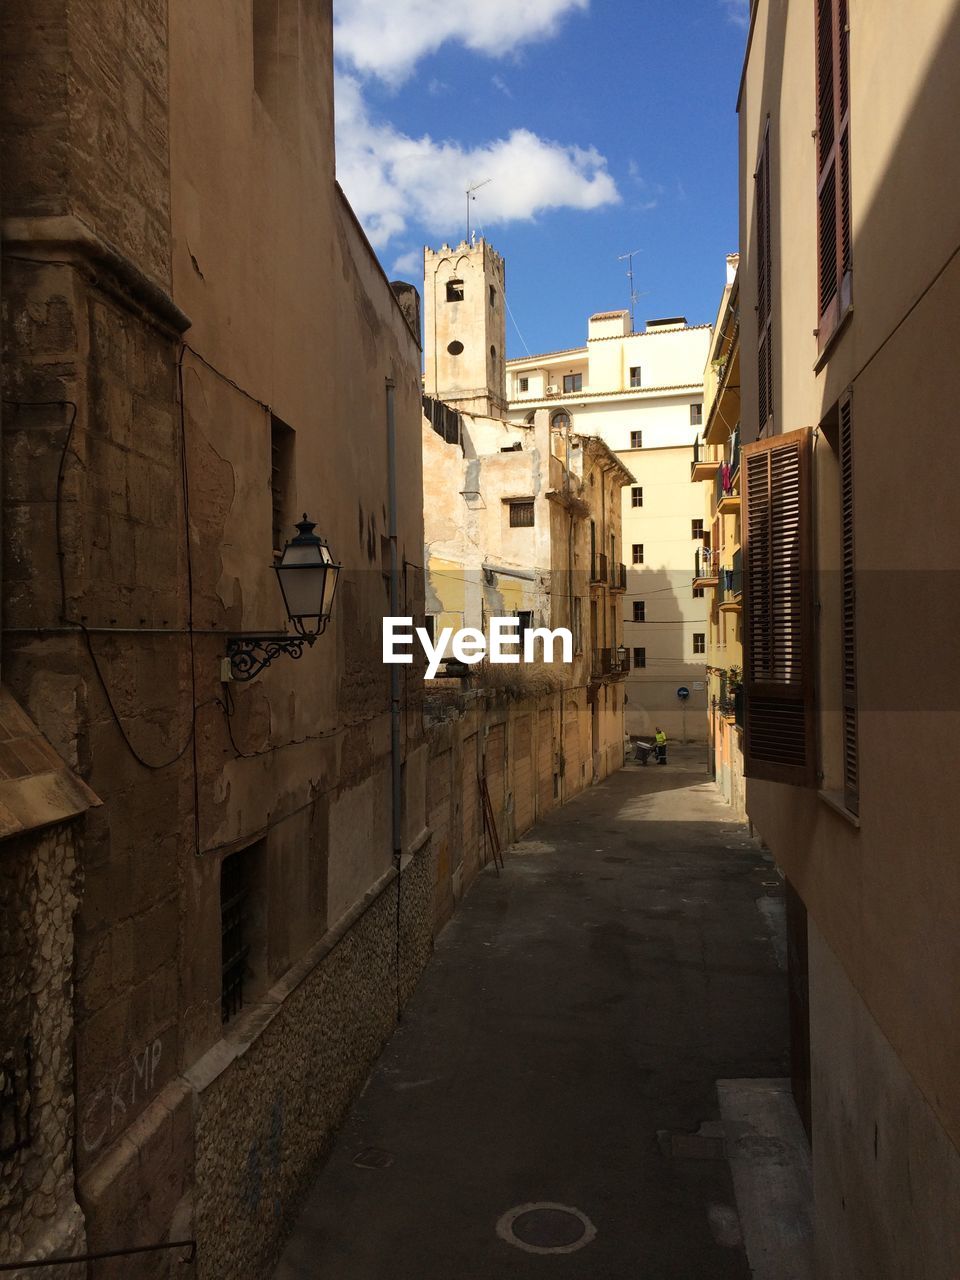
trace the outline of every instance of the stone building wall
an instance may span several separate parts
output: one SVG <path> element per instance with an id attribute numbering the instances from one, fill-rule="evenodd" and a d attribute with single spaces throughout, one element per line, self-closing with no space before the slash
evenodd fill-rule
<path id="1" fill-rule="evenodd" d="M 72 1157 L 74 1128 L 72 1032 L 72 966 L 73 918 L 77 902 L 77 870 L 72 826 L 64 824 L 0 842 L 0 1241 L 0 1260 L 9 1261 L 82 1252 L 85 1239 L 83 1218 L 75 1198 Z M 67 1280 L 80 1280 L 83 1268 L 59 1268 Z"/>

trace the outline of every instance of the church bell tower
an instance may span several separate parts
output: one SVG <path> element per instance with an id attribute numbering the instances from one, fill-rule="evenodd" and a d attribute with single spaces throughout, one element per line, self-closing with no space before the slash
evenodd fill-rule
<path id="1" fill-rule="evenodd" d="M 505 358 L 505 272 L 503 259 L 484 239 L 471 243 L 462 242 L 455 250 L 444 244 L 438 251 L 426 248 L 424 291 L 425 315 L 425 392 L 466 413 L 501 418 L 506 407 Z"/>

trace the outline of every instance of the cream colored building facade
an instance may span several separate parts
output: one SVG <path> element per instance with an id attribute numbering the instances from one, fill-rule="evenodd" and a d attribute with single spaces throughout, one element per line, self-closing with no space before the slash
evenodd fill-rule
<path id="1" fill-rule="evenodd" d="M 704 374 L 703 434 L 695 444 L 690 478 L 704 493 L 704 540 L 693 583 L 703 589 L 707 608 L 707 725 L 708 765 L 723 796 L 740 819 L 746 816 L 742 744 L 743 729 L 742 577 L 740 469 L 740 395 L 738 254 L 727 257 L 727 274 Z"/>
<path id="2" fill-rule="evenodd" d="M 743 452 L 740 466 L 744 532 L 747 809 L 787 878 L 796 1093 L 811 1122 L 819 1278 L 952 1280 L 960 1258 L 960 874 L 955 801 L 960 714 L 953 663 L 960 625 L 956 548 L 960 526 L 952 452 L 960 326 L 960 160 L 953 123 L 960 115 L 960 7 L 955 0 L 930 0 L 907 7 L 892 0 L 834 0 L 790 5 L 754 2 L 740 94 L 740 285 Z"/>
<path id="3" fill-rule="evenodd" d="M 636 478 L 622 490 L 622 543 L 616 554 L 625 563 L 627 588 L 621 603 L 624 643 L 628 651 L 626 728 L 629 735 L 651 735 L 659 725 L 671 739 L 704 741 L 706 708 L 706 605 L 692 581 L 703 516 L 702 495 L 689 484 L 692 447 L 701 427 L 704 365 L 710 340 L 710 326 L 688 326 L 681 317 L 648 322 L 643 333 L 632 333 L 629 312 L 597 313 L 589 319 L 587 346 L 507 361 L 508 420 L 520 424 L 545 409 L 553 422 L 569 420 L 575 433 L 599 436 Z M 682 688 L 689 692 L 685 701 L 677 695 Z"/>

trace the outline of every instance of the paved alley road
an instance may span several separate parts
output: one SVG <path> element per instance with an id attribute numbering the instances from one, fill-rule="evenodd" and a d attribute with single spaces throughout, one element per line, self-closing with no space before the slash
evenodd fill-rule
<path id="1" fill-rule="evenodd" d="M 275 1276 L 282 1280 L 519 1280 L 555 1276 L 568 1280 L 746 1280 L 750 1273 L 738 1238 L 731 1175 L 716 1138 L 684 1139 L 718 1117 L 717 1078 L 785 1076 L 787 1069 L 786 991 L 776 930 L 780 893 L 772 866 L 737 824 L 702 771 L 702 749 L 673 749 L 668 767 L 626 768 L 549 817 L 508 853 L 505 874 L 484 873 L 438 941 L 435 956 L 362 1097 L 357 1101 L 313 1190 Z M 573 1207 L 590 1223 L 554 1212 L 516 1217 L 516 1231 L 536 1248 L 580 1244 L 569 1253 L 530 1253 L 498 1235 L 497 1225 L 510 1210 L 541 1203 Z"/>

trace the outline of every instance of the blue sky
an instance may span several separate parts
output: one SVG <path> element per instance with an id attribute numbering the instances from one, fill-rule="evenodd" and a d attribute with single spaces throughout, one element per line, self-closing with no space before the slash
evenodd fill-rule
<path id="1" fill-rule="evenodd" d="M 737 247 L 736 96 L 745 37 L 745 0 L 477 0 L 473 6 L 440 0 L 334 0 L 337 63 L 338 167 L 340 178 L 389 274 L 418 282 L 421 246 L 459 241 L 464 233 L 466 185 L 492 178 L 472 206 L 473 218 L 507 260 L 507 297 L 518 328 L 508 324 L 509 356 L 582 344 L 589 313 L 628 305 L 626 266 L 617 255 L 639 249 L 635 262 L 638 329 L 647 317 L 684 314 L 692 324 L 713 320 L 724 281 L 724 255 Z"/>

